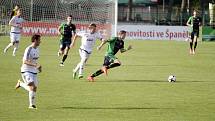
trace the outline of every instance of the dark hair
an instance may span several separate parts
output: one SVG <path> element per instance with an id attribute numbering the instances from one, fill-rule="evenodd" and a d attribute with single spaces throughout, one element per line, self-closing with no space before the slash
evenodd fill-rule
<path id="1" fill-rule="evenodd" d="M 88 26 L 91 26 L 96 27 L 96 24 L 94 23 L 92 23 Z"/>
<path id="2" fill-rule="evenodd" d="M 119 34 L 125 34 L 127 32 L 124 30 L 120 30 Z"/>
<path id="3" fill-rule="evenodd" d="M 32 36 L 31 41 L 31 42 L 35 42 L 35 40 L 38 40 L 41 36 L 37 34 L 36 34 Z"/>
<path id="4" fill-rule="evenodd" d="M 72 18 L 72 15 L 69 15 L 67 16 Z"/>
<path id="5" fill-rule="evenodd" d="M 198 10 L 197 9 L 193 9 L 193 13 L 194 12 L 198 13 Z"/>

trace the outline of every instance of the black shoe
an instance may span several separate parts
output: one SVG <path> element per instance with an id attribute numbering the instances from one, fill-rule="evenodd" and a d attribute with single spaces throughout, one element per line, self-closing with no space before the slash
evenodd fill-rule
<path id="1" fill-rule="evenodd" d="M 29 109 L 37 109 L 35 105 L 31 105 L 30 107 L 29 105 Z"/>

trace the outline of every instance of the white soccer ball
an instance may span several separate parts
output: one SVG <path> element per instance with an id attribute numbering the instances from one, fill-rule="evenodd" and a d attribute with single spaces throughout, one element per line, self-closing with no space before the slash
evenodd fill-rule
<path id="1" fill-rule="evenodd" d="M 172 75 L 171 74 L 168 78 L 168 82 L 176 82 L 176 76 Z"/>

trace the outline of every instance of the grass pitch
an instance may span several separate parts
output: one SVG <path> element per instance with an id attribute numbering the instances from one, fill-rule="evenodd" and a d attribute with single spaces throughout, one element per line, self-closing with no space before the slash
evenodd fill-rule
<path id="1" fill-rule="evenodd" d="M 0 121 L 214 121 L 215 119 L 215 57 L 215 43 L 211 42 L 200 42 L 197 49 L 197 54 L 193 56 L 188 54 L 188 43 L 184 42 L 168 41 L 125 41 L 125 47 L 129 44 L 133 45 L 133 50 L 122 54 L 118 53 L 117 56 L 122 62 L 122 66 L 108 71 L 110 75 L 106 76 L 102 75 L 96 78 L 96 82 L 92 83 L 88 82 L 85 78 L 90 74 L 94 72 L 101 67 L 106 47 L 99 51 L 94 50 L 86 66 L 84 74 L 85 79 L 77 80 L 72 80 L 72 70 L 79 61 L 78 47 L 80 42 L 71 50 L 68 58 L 65 63 L 65 67 L 59 67 L 59 62 L 61 58 L 57 57 L 58 43 L 58 38 L 47 37 L 43 37 L 40 49 L 40 57 L 39 61 L 43 67 L 43 72 L 38 75 L 40 81 L 37 94 L 37 110 L 28 110 L 28 94 L 24 89 L 13 90 L 18 78 L 21 78 L 20 73 L 20 68 L 22 61 L 22 57 L 24 50 L 30 43 L 30 39 L 22 36 L 21 44 L 16 57 L 12 57 L 12 49 L 9 50 L 7 54 L 2 54 L 4 47 L 9 43 L 9 37 L 4 37 L 0 36 L 0 43 L 1 52 L 0 57 Z M 166 78 L 172 74 L 176 75 L 177 80 L 176 83 L 169 83 Z"/>

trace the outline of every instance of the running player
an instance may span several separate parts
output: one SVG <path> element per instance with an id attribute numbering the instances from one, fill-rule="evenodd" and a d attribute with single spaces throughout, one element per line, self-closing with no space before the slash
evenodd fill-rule
<path id="1" fill-rule="evenodd" d="M 197 48 L 197 43 L 199 35 L 199 28 L 201 25 L 201 18 L 199 17 L 197 17 L 197 12 L 195 9 L 193 12 L 193 16 L 190 17 L 187 22 L 187 27 L 188 25 L 191 29 L 191 34 L 190 49 L 190 54 L 195 54 L 196 46 Z M 194 48 L 193 46 L 194 43 Z"/>
<path id="2" fill-rule="evenodd" d="M 92 50 L 96 40 L 97 39 L 101 40 L 103 42 L 105 41 L 100 33 L 96 31 L 96 24 L 93 23 L 88 26 L 89 31 L 85 32 L 81 32 L 77 33 L 72 42 L 71 47 L 73 47 L 75 43 L 75 42 L 77 39 L 77 37 L 81 37 L 81 45 L 79 51 L 79 52 L 81 59 L 79 63 L 78 63 L 76 67 L 73 71 L 73 77 L 75 80 L 77 72 L 79 71 L 78 76 L 79 80 L 81 78 L 83 78 L 83 72 L 84 66 L 89 57 L 92 52 Z"/>
<path id="3" fill-rule="evenodd" d="M 90 75 L 87 79 L 90 81 L 94 81 L 94 79 L 95 77 L 101 75 L 99 74 L 105 73 L 106 76 L 107 74 L 107 70 L 111 68 L 117 67 L 121 65 L 121 63 L 117 57 L 114 55 L 120 50 L 121 53 L 123 53 L 133 48 L 132 47 L 130 44 L 127 49 L 124 49 L 124 40 L 126 36 L 126 31 L 122 30 L 121 30 L 118 37 L 114 37 L 109 40 L 102 43 L 98 48 L 99 51 L 105 43 L 108 43 L 108 48 L 104 59 L 104 63 L 102 68 L 98 70 L 94 73 Z"/>
<path id="4" fill-rule="evenodd" d="M 9 48 L 13 46 L 14 46 L 13 54 L 11 55 L 15 56 L 16 52 L 18 49 L 21 35 L 21 31 L 22 27 L 21 25 L 24 21 L 21 17 L 21 10 L 19 9 L 18 8 L 17 15 L 12 18 L 9 22 L 10 27 L 11 25 L 10 39 L 10 43 L 5 47 L 4 52 L 5 54 Z"/>
<path id="5" fill-rule="evenodd" d="M 73 23 L 72 25 L 72 15 L 69 15 L 67 18 L 67 23 L 62 23 L 58 29 L 60 34 L 61 34 L 60 47 L 60 48 L 58 52 L 58 56 L 63 55 L 63 57 L 60 63 L 60 66 L 64 66 L 64 63 L 68 55 L 69 49 L 70 51 L 70 46 L 73 35 L 77 34 L 76 33 L 76 27 Z"/>
<path id="6" fill-rule="evenodd" d="M 33 35 L 31 39 L 32 44 L 26 48 L 24 54 L 23 59 L 23 63 L 21 68 L 21 72 L 22 78 L 24 82 L 23 82 L 19 80 L 18 81 L 15 87 L 15 89 L 19 89 L 17 88 L 22 87 L 29 92 L 29 108 L 34 109 L 36 109 L 35 100 L 36 96 L 36 92 L 38 85 L 37 73 L 42 71 L 42 67 L 37 61 L 39 57 L 39 50 L 38 48 L 41 42 L 40 41 L 40 35 Z"/>

